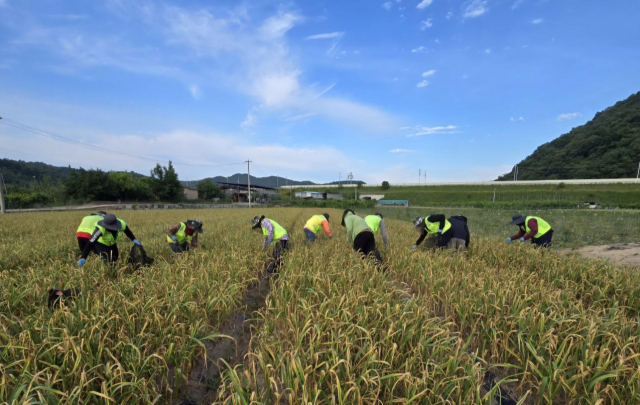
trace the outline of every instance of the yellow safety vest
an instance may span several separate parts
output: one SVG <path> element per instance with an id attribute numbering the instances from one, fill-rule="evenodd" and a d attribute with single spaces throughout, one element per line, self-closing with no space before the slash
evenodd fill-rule
<path id="1" fill-rule="evenodd" d="M 118 219 L 121 224 L 121 229 L 116 233 L 115 239 L 111 232 L 107 230 L 103 227 L 96 223 L 96 227 L 101 231 L 101 235 L 98 242 L 103 244 L 107 246 L 112 246 L 116 244 L 124 232 L 127 226 L 124 220 Z"/>
<path id="2" fill-rule="evenodd" d="M 182 221 L 179 229 L 175 234 L 176 239 L 178 244 L 182 244 L 186 242 L 190 243 L 193 237 L 192 235 L 187 235 L 185 231 L 186 231 L 186 224 Z M 175 243 L 171 237 L 167 235 L 167 242 L 170 243 Z"/>
<path id="3" fill-rule="evenodd" d="M 439 222 L 433 222 L 433 223 L 426 220 L 426 217 L 425 220 L 426 228 L 428 233 L 433 234 L 437 233 L 438 229 L 440 229 L 439 226 Z M 445 225 L 443 229 L 442 233 L 444 233 L 451 228 L 451 223 L 447 220 L 445 218 Z"/>
<path id="4" fill-rule="evenodd" d="M 271 243 L 274 243 L 281 238 L 286 235 L 287 235 L 287 231 L 276 222 L 272 220 L 269 219 L 274 229 L 274 234 L 273 239 Z M 261 226 L 262 228 L 263 234 L 266 238 L 268 235 L 268 230 Z"/>
<path id="5" fill-rule="evenodd" d="M 380 216 L 376 215 L 369 215 L 365 217 L 365 221 L 367 224 L 371 229 L 373 233 L 377 233 L 379 229 L 382 219 Z"/>
<path id="6" fill-rule="evenodd" d="M 88 215 L 90 216 L 85 216 L 82 220 L 80 225 L 77 230 L 77 233 L 83 232 L 91 235 L 95 228 L 97 223 L 104 218 L 99 215 Z"/>
<path id="7" fill-rule="evenodd" d="M 528 216 L 525 220 L 525 229 L 527 234 L 531 232 L 530 227 L 529 229 L 528 223 L 530 219 L 534 219 L 537 221 L 538 227 L 538 232 L 534 237 L 536 240 L 551 230 L 551 226 L 544 220 L 539 217 L 532 216 Z"/>
<path id="8" fill-rule="evenodd" d="M 315 234 L 316 234 L 321 230 L 322 226 L 322 222 L 326 221 L 326 218 L 322 215 L 314 215 L 306 222 L 305 227 L 306 228 L 310 230 Z"/>

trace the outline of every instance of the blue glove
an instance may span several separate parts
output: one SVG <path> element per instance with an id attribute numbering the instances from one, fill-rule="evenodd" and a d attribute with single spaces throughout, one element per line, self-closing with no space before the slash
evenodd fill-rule
<path id="1" fill-rule="evenodd" d="M 141 246 L 141 243 L 136 239 L 134 239 L 133 242 L 135 245 Z"/>
<path id="2" fill-rule="evenodd" d="M 176 236 L 172 236 L 171 239 L 175 242 L 177 242 L 177 237 Z"/>
<path id="3" fill-rule="evenodd" d="M 441 234 L 443 231 L 443 229 L 438 229 L 437 233 Z"/>
<path id="4" fill-rule="evenodd" d="M 85 258 L 81 258 L 78 262 L 79 267 L 82 268 L 86 262 L 86 259 Z"/>
<path id="5" fill-rule="evenodd" d="M 417 245 L 412 245 L 411 248 L 413 250 L 415 250 L 417 247 Z"/>
<path id="6" fill-rule="evenodd" d="M 506 243 L 510 243 L 512 240 L 512 238 L 510 237 L 506 239 Z"/>
<path id="7" fill-rule="evenodd" d="M 525 242 L 525 238 L 523 237 L 522 236 L 519 240 L 521 241 L 519 242 Z"/>

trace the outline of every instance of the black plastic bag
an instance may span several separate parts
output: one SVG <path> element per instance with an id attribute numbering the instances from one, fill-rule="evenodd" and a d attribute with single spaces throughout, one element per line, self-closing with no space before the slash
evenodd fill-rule
<path id="1" fill-rule="evenodd" d="M 81 293 L 78 288 L 72 288 L 65 290 L 61 290 L 53 288 L 48 290 L 48 307 L 53 310 L 59 308 L 63 302 L 66 306 L 67 305 L 74 301 Z"/>
<path id="2" fill-rule="evenodd" d="M 153 264 L 154 260 L 153 258 L 149 257 L 144 249 L 141 245 L 134 244 L 131 249 L 127 262 L 133 267 L 133 270 L 138 270 L 139 268 Z"/>

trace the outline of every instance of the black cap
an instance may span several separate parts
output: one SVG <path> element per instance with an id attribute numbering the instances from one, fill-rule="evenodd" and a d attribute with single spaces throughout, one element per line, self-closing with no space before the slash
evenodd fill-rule
<path id="1" fill-rule="evenodd" d="M 259 227 L 260 227 L 261 222 L 264 220 L 265 216 L 263 215 L 261 216 L 256 216 L 252 218 L 252 229 L 256 229 Z"/>
<path id="2" fill-rule="evenodd" d="M 202 228 L 203 224 L 201 220 L 195 219 L 197 220 L 187 220 L 185 223 L 186 226 L 190 228 L 195 230 L 198 233 L 203 233 L 204 231 Z"/>
<path id="3" fill-rule="evenodd" d="M 329 218 L 331 216 L 327 213 L 323 213 L 322 215 L 324 216 L 327 221 L 329 221 Z"/>
<path id="4" fill-rule="evenodd" d="M 114 231 L 120 231 L 123 227 L 114 214 L 107 214 L 104 218 L 104 219 L 98 222 L 98 226 L 99 225 L 107 230 Z"/>
<path id="5" fill-rule="evenodd" d="M 518 213 L 518 214 L 513 215 L 512 220 L 510 223 L 512 225 L 521 225 L 525 223 L 526 217 L 521 214 Z"/>
<path id="6" fill-rule="evenodd" d="M 382 219 L 383 219 L 383 215 L 380 213 L 376 213 L 373 215 L 376 215 L 380 217 Z"/>

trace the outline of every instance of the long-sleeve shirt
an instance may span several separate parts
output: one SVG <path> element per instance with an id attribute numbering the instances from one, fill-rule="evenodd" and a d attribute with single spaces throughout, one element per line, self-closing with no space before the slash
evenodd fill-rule
<path id="1" fill-rule="evenodd" d="M 362 232 L 369 231 L 367 232 L 372 232 L 364 219 L 349 212 L 344 220 L 347 233 L 347 242 L 355 241 L 356 236 Z"/>
<path id="2" fill-rule="evenodd" d="M 445 232 L 438 234 L 437 247 L 443 247 L 447 246 L 451 239 L 454 238 L 464 239 L 467 247 L 469 247 L 470 241 L 470 233 L 466 222 L 456 217 L 452 217 L 448 219 L 451 225 L 451 227 Z M 433 215 L 426 219 L 430 222 L 439 222 L 440 225 L 439 229 L 443 229 L 445 225 L 445 216 L 441 214 Z M 415 245 L 419 245 L 424 240 L 428 233 L 425 227 L 422 233 Z"/>
<path id="3" fill-rule="evenodd" d="M 315 234 L 319 231 L 320 227 L 321 226 L 325 233 L 328 237 L 332 237 L 330 230 L 328 221 L 325 219 L 321 220 L 325 216 L 316 215 L 309 219 L 305 225 L 305 229 L 309 230 Z"/>
<path id="4" fill-rule="evenodd" d="M 379 229 L 385 246 L 388 246 L 388 238 L 385 221 L 383 220 L 380 221 Z"/>
<path id="5" fill-rule="evenodd" d="M 526 229 L 524 225 L 520 225 L 520 229 L 519 233 L 511 237 L 512 241 L 520 238 L 524 236 L 525 241 L 533 238 L 538 232 L 538 224 L 536 219 L 532 218 L 527 222 L 528 228 L 529 226 L 530 232 L 526 234 Z"/>
<path id="6" fill-rule="evenodd" d="M 198 233 L 196 232 L 192 229 L 186 226 L 185 230 L 185 234 L 192 237 L 190 244 L 190 247 L 195 248 L 199 247 L 198 246 Z M 168 229 L 167 234 L 170 238 L 176 235 L 177 231 L 178 232 L 182 225 L 180 222 L 175 224 Z"/>
<path id="7" fill-rule="evenodd" d="M 262 248 L 264 249 L 273 241 L 274 235 L 274 228 L 272 224 L 268 219 L 264 219 L 261 223 L 262 227 L 267 230 L 267 235 L 264 237 L 263 244 Z M 288 235 L 289 234 L 286 234 L 279 239 L 281 240 L 289 240 Z"/>
<path id="8" fill-rule="evenodd" d="M 430 216 L 426 218 L 426 221 L 433 223 L 438 222 L 439 224 L 439 229 L 444 229 L 446 222 L 446 218 L 444 214 L 436 214 Z M 426 225 L 416 243 L 417 246 L 421 244 L 429 232 L 426 227 Z M 445 244 L 441 246 L 446 246 L 446 242 Z M 450 230 L 445 233 L 448 233 L 451 229 Z M 440 246 L 440 244 L 437 245 Z M 447 242 L 448 244 L 448 239 Z"/>
<path id="9" fill-rule="evenodd" d="M 95 244 L 102 235 L 101 231 L 97 227 L 88 242 L 85 246 L 84 250 L 83 250 L 81 258 L 86 259 L 93 250 Z M 134 235 L 127 225 L 123 233 L 132 241 L 136 239 Z"/>

